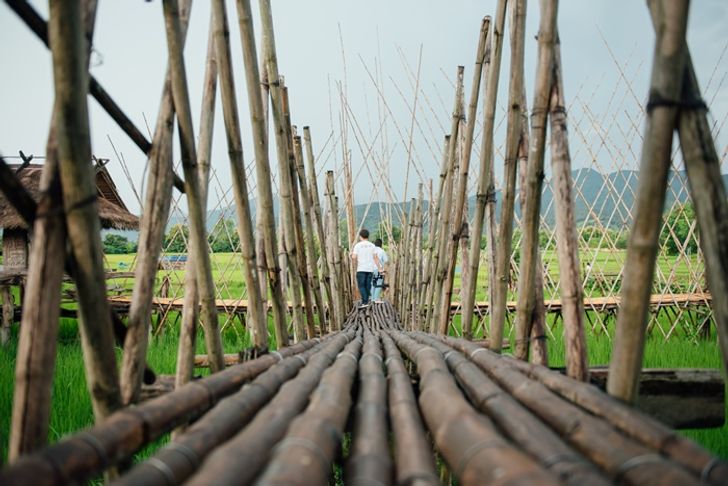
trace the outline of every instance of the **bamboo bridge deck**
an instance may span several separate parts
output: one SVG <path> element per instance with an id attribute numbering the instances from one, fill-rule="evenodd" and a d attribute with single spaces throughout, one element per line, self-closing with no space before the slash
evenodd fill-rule
<path id="1" fill-rule="evenodd" d="M 149 401 L 119 411 L 97 425 L 23 458 L 0 471 L 0 484 L 66 484 L 96 477 L 112 466 L 121 466 L 115 484 L 326 484 L 339 479 L 348 484 L 438 484 L 449 476 L 464 484 L 699 484 L 728 484 L 728 464 L 677 433 L 598 390 L 549 369 L 496 354 L 471 342 L 403 330 L 390 304 L 379 304 L 350 313 L 342 331 L 296 344 L 195 381 Z M 150 458 L 129 468 L 123 467 L 138 450 L 187 422 L 192 424 Z"/>

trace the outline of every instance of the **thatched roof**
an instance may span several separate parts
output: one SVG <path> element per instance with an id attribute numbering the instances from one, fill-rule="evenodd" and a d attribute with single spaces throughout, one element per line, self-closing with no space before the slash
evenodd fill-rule
<path id="1" fill-rule="evenodd" d="M 139 218 L 129 212 L 119 195 L 115 185 L 107 170 L 101 167 L 96 174 L 97 199 L 102 228 L 129 229 L 139 229 Z M 30 164 L 21 170 L 18 176 L 22 183 L 37 202 L 40 198 L 39 184 L 43 166 L 36 164 Z M 0 228 L 17 228 L 28 229 L 24 221 L 9 203 L 0 191 Z M 10 167 L 17 169 L 18 165 Z"/>

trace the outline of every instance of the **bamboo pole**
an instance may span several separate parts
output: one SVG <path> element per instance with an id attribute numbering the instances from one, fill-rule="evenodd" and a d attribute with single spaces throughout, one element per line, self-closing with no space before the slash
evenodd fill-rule
<path id="1" fill-rule="evenodd" d="M 298 269 L 296 264 L 297 258 L 296 238 L 291 189 L 291 173 L 289 163 L 288 142 L 284 109 L 283 91 L 278 70 L 270 0 L 260 0 L 259 4 L 261 19 L 263 48 L 265 53 L 265 65 L 269 80 L 271 104 L 272 108 L 278 165 L 280 209 L 283 229 L 285 250 L 288 260 L 289 285 L 293 308 L 294 329 L 296 340 L 302 340 L 305 334 L 304 318 L 301 300 L 301 281 Z"/>
<path id="2" fill-rule="evenodd" d="M 308 236 L 305 239 L 307 252 L 305 256 L 308 269 L 309 285 L 315 301 L 321 335 L 326 334 L 327 323 L 324 304 L 321 292 L 321 287 L 318 275 L 316 252 L 314 236 L 317 232 L 313 219 L 314 206 L 307 182 L 305 173 L 302 143 L 300 137 L 296 136 L 294 139 L 296 170 L 298 176 L 300 192 L 300 204 L 303 208 L 305 227 L 305 231 Z"/>
<path id="3" fill-rule="evenodd" d="M 508 121 L 506 140 L 505 179 L 503 198 L 497 244 L 495 277 L 496 281 L 492 304 L 490 345 L 492 350 L 500 352 L 502 345 L 508 287 L 510 276 L 511 243 L 513 230 L 513 224 L 516 176 L 517 172 L 517 155 L 521 129 L 520 108 L 522 95 L 526 5 L 525 0 L 516 0 L 511 9 L 511 73 L 509 86 Z"/>
<path id="4" fill-rule="evenodd" d="M 207 57 L 203 86 L 203 97 L 200 120 L 198 152 L 198 172 L 201 184 L 200 195 L 203 202 L 203 211 L 207 213 L 207 198 L 209 183 L 210 162 L 214 125 L 215 103 L 217 92 L 218 64 L 216 60 L 213 32 L 213 19 L 211 14 L 210 20 Z M 194 356 L 196 349 L 197 328 L 199 313 L 199 295 L 195 265 L 195 256 L 189 252 L 190 256 L 185 266 L 185 289 L 179 340 L 175 380 L 175 387 L 179 387 L 192 379 L 194 371 Z M 135 389 L 124 391 L 125 380 L 122 378 L 122 392 L 126 403 L 136 402 L 140 389 L 138 380 L 134 383 Z M 132 371 L 125 372 L 124 366 L 128 366 L 125 353 L 122 370 L 122 377 L 128 372 L 131 376 Z M 134 355 L 129 354 L 129 359 Z"/>
<path id="5" fill-rule="evenodd" d="M 234 81 L 229 39 L 229 27 L 224 0 L 214 0 L 212 6 L 215 34 L 215 48 L 220 71 L 221 98 L 226 131 L 234 194 L 236 203 L 237 227 L 241 247 L 240 251 L 244 262 L 244 275 L 248 298 L 248 310 L 252 321 L 253 343 L 257 349 L 264 350 L 268 348 L 267 314 L 264 307 L 258 279 L 254 236 L 248 194 L 248 187 L 243 155 L 241 132 Z"/>
<path id="6" fill-rule="evenodd" d="M 466 118 L 466 124 L 462 148 L 462 157 L 460 161 L 458 184 L 455 194 L 455 205 L 452 217 L 451 239 L 444 262 L 447 266 L 442 291 L 443 297 L 439 320 L 437 324 L 439 333 L 446 334 L 450 320 L 450 314 L 449 310 L 453 291 L 455 268 L 457 264 L 458 247 L 467 223 L 463 224 L 463 220 L 467 221 L 467 215 L 463 210 L 467 196 L 467 187 L 470 162 L 481 81 L 486 55 L 486 47 L 488 43 L 491 18 L 487 16 L 482 20 L 471 86 L 471 90 Z"/>
<path id="7" fill-rule="evenodd" d="M 578 237 L 576 228 L 574 202 L 572 194 L 573 183 L 571 179 L 571 160 L 569 152 L 568 136 L 559 42 L 556 38 L 554 49 L 554 84 L 552 88 L 550 105 L 552 166 L 557 229 L 556 240 L 559 257 L 561 301 L 562 305 L 562 316 L 565 328 L 565 340 L 567 373 L 570 377 L 583 381 L 588 381 L 587 347 L 584 326 L 584 294 L 580 272 L 580 265 L 578 253 Z"/>
<path id="8" fill-rule="evenodd" d="M 288 161 L 292 211 L 294 224 L 296 247 L 296 263 L 303 295 L 303 308 L 306 318 L 306 333 L 309 338 L 315 337 L 314 301 L 312 294 L 311 282 L 307 266 L 306 246 L 304 242 L 299 191 L 296 172 L 296 153 L 294 143 L 295 127 L 292 127 L 290 117 L 290 108 L 287 87 L 283 86 L 283 110 L 288 142 Z"/>
<path id="9" fill-rule="evenodd" d="M 277 263 L 277 244 L 271 180 L 271 171 L 268 150 L 268 140 L 266 120 L 266 113 L 261 92 L 261 79 L 258 63 L 250 0 L 238 0 L 237 5 L 239 24 L 245 69 L 246 82 L 249 104 L 250 118 L 253 134 L 256 169 L 257 201 L 256 210 L 261 216 L 261 227 L 265 250 L 265 261 L 267 272 L 267 279 L 271 294 L 271 303 L 276 344 L 278 348 L 288 345 L 288 334 L 286 322 L 287 306 L 282 286 L 284 277 Z"/>
<path id="10" fill-rule="evenodd" d="M 56 103 L 55 119 L 58 136 L 58 161 L 70 248 L 76 262 L 74 270 L 79 299 L 79 326 L 88 386 L 96 420 L 101 420 L 120 407 L 121 401 L 115 357 L 110 310 L 107 301 L 98 209 L 95 203 L 96 191 L 93 168 L 90 164 L 91 158 L 90 134 L 86 90 L 79 90 L 77 86 L 86 86 L 88 78 L 86 41 L 84 36 L 80 3 L 50 2 L 49 38 L 53 57 Z"/>
<path id="11" fill-rule="evenodd" d="M 491 56 L 483 89 L 485 90 L 484 97 L 484 113 L 478 184 L 469 258 L 470 265 L 469 278 L 463 280 L 462 287 L 462 321 L 463 335 L 467 338 L 472 338 L 472 325 L 478 272 L 480 264 L 480 244 L 483 231 L 483 222 L 489 197 L 495 198 L 493 174 L 493 140 L 496 108 L 506 11 L 506 0 L 499 0 L 496 9 L 495 21 L 491 34 Z M 489 264 L 489 275 L 493 277 L 495 267 Z M 489 227 L 488 235 L 492 237 L 494 228 Z M 489 289 L 493 289 L 493 285 L 489 285 Z"/>
<path id="12" fill-rule="evenodd" d="M 544 156 L 549 99 L 553 77 L 553 61 L 557 8 L 557 2 L 548 0 L 540 0 L 541 12 L 538 39 L 538 56 L 533 106 L 531 116 L 531 126 L 527 173 L 525 181 L 525 192 L 521 225 L 523 230 L 521 245 L 520 272 L 518 286 L 518 298 L 516 320 L 516 337 L 514 357 L 527 361 L 529 353 L 530 324 L 536 305 L 535 285 L 538 268 L 540 213 L 540 206 L 544 174 Z"/>
<path id="13" fill-rule="evenodd" d="M 136 259 L 136 266 L 124 348 L 124 359 L 122 366 L 121 382 L 123 397 L 127 402 L 136 395 L 141 384 L 138 366 L 145 355 L 150 325 L 156 275 L 171 203 L 174 174 L 173 170 L 172 151 L 173 131 L 175 114 L 170 77 L 170 70 L 168 66 L 148 162 L 147 186 L 141 219 Z M 182 29 L 182 36 L 186 34 L 192 0 L 182 0 L 178 6 Z"/>
<path id="14" fill-rule="evenodd" d="M 663 1 L 656 5 L 656 40 L 650 90 L 650 99 L 640 167 L 640 175 L 635 205 L 634 220 L 630 236 L 624 269 L 620 311 L 618 316 L 613 355 L 611 360 L 607 388 L 609 394 L 628 402 L 633 402 L 637 394 L 638 377 L 642 364 L 644 337 L 659 239 L 674 129 L 678 118 L 678 108 L 675 104 L 681 93 L 685 63 L 685 37 L 688 1 Z M 666 104 L 664 100 L 671 100 L 671 104 Z"/>
<path id="15" fill-rule="evenodd" d="M 402 315 L 405 328 L 411 330 L 413 322 L 413 310 L 410 306 L 410 299 L 412 292 L 411 288 L 413 268 L 414 267 L 413 260 L 415 233 L 416 209 L 416 199 L 412 197 L 409 204 L 408 221 L 407 230 L 405 234 L 406 244 L 406 248 L 402 257 L 405 261 L 402 267 L 402 277 L 401 282 L 402 288 L 400 304 L 400 314 Z"/>
<path id="16" fill-rule="evenodd" d="M 188 204 L 190 228 L 190 243 L 196 256 L 196 269 L 201 305 L 201 317 L 205 332 L 205 338 L 208 354 L 211 358 L 211 371 L 216 372 L 224 369 L 224 361 L 221 337 L 219 331 L 215 301 L 215 288 L 212 278 L 210 258 L 207 249 L 207 240 L 205 226 L 205 215 L 203 211 L 203 203 L 200 197 L 200 184 L 196 166 L 197 161 L 194 135 L 190 110 L 189 98 L 183 54 L 183 48 L 179 12 L 176 0 L 165 0 L 163 3 L 169 56 L 172 93 L 177 114 L 178 126 L 180 134 L 181 156 L 185 179 L 185 190 Z"/>
<path id="17" fill-rule="evenodd" d="M 312 209 L 312 215 L 314 220 L 316 233 L 319 243 L 320 256 L 319 256 L 322 279 L 326 297 L 329 317 L 333 315 L 335 306 L 334 301 L 335 296 L 332 291 L 330 274 L 326 249 L 324 225 L 318 187 L 316 169 L 316 160 L 314 156 L 310 128 L 304 125 L 303 129 L 306 148 L 308 180 L 310 185 L 310 194 Z M 330 327 L 327 323 L 326 328 Z"/>
<path id="18" fill-rule="evenodd" d="M 438 265 L 439 257 L 437 252 L 440 233 L 441 229 L 440 224 L 440 217 L 442 204 L 449 164 L 448 157 L 451 135 L 445 135 L 438 186 L 438 194 L 435 203 L 435 208 L 432 214 L 433 218 L 430 224 L 430 232 L 428 250 L 429 258 L 427 276 L 427 287 L 424 306 L 425 315 L 424 326 L 426 330 L 430 330 L 430 323 L 434 312 L 433 305 L 435 289 L 435 276 Z"/>
<path id="19" fill-rule="evenodd" d="M 328 256 L 329 271 L 331 279 L 332 294 L 334 297 L 333 323 L 331 327 L 332 331 L 341 329 L 346 311 L 344 305 L 345 300 L 344 293 L 344 283 L 342 278 L 341 253 L 339 250 L 338 209 L 337 199 L 335 193 L 334 175 L 333 171 L 327 171 L 326 174 L 325 196 L 328 202 L 328 209 L 329 213 L 328 222 L 328 232 L 329 237 L 325 239 L 326 249 Z"/>
<path id="20" fill-rule="evenodd" d="M 423 262 L 423 250 L 422 246 L 423 234 L 424 212 L 424 200 L 423 183 L 418 183 L 418 191 L 417 206 L 415 216 L 415 228 L 414 249 L 412 261 L 414 266 L 410 282 L 411 295 L 410 300 L 411 311 L 413 316 L 412 328 L 415 330 L 420 330 L 421 324 L 421 316 L 419 309 L 420 296 L 423 292 L 421 287 Z"/>
<path id="21" fill-rule="evenodd" d="M 440 315 L 442 311 L 441 304 L 444 299 L 441 292 L 446 275 L 448 262 L 445 260 L 451 236 L 450 231 L 450 225 L 459 224 L 459 220 L 451 220 L 452 215 L 453 191 L 455 172 L 455 166 L 457 162 L 457 148 L 459 139 L 458 135 L 461 117 L 463 116 L 462 109 L 463 101 L 463 82 L 464 66 L 458 66 L 456 78 L 456 91 L 451 126 L 451 136 L 448 148 L 448 169 L 443 192 L 443 204 L 440 216 L 440 231 L 438 245 L 438 259 L 434 281 L 435 289 L 433 297 L 433 312 L 431 321 L 426 324 L 431 331 L 444 334 L 448 330 L 440 328 Z"/>
<path id="22" fill-rule="evenodd" d="M 720 169 L 720 162 L 704 108 L 700 106 L 701 94 L 689 51 L 686 47 L 685 76 L 682 95 L 682 104 L 678 125 L 680 145 L 685 162 L 692 199 L 698 223 L 700 245 L 705 259 L 705 265 L 708 286 L 713 296 L 728 295 L 728 200 Z M 728 299 L 712 299 L 711 303 L 725 369 L 728 373 Z M 652 15 L 656 13 L 656 3 L 649 4 Z"/>
<path id="23" fill-rule="evenodd" d="M 58 167 L 57 125 L 55 121 L 57 106 L 54 102 L 52 119 L 47 141 L 45 166 L 40 181 L 41 197 L 38 203 L 36 213 L 48 215 L 28 223 L 33 229 L 29 259 L 28 277 L 22 303 L 24 310 L 22 314 L 15 370 L 15 382 L 10 434 L 8 446 L 8 461 L 12 462 L 20 456 L 36 450 L 47 443 L 57 340 L 61 291 L 66 250 L 66 229 L 63 215 L 54 210 L 63 205 Z M 83 3 L 86 38 L 92 39 L 95 25 L 96 1 L 88 0 Z"/>
<path id="24" fill-rule="evenodd" d="M 531 345 L 530 360 L 532 362 L 548 366 L 547 340 L 545 334 L 546 320 L 544 298 L 544 274 L 540 248 L 537 255 L 534 289 L 535 295 L 535 305 L 529 321 Z M 521 208 L 525 205 L 525 183 L 528 166 L 529 128 L 528 123 L 528 110 L 526 102 L 525 85 L 523 88 L 522 127 L 521 142 L 519 146 L 519 183 L 520 187 L 519 196 Z"/>

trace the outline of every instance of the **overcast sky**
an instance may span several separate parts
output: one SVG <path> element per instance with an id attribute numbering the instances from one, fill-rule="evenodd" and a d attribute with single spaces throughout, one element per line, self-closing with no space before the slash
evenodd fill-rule
<path id="1" fill-rule="evenodd" d="M 339 141 L 341 108 L 339 87 L 346 89 L 350 112 L 349 148 L 355 173 L 361 173 L 354 188 L 357 202 L 388 199 L 380 183 L 373 193 L 369 170 L 384 163 L 388 168 L 387 180 L 398 199 L 404 197 L 405 174 L 409 172 L 408 197 L 412 196 L 417 181 L 437 176 L 442 137 L 448 129 L 454 91 L 452 82 L 458 65 L 465 65 L 466 94 L 469 90 L 479 28 L 483 15 L 494 14 L 495 1 L 374 0 L 358 2 L 340 0 L 288 1 L 273 1 L 279 68 L 289 87 L 294 125 L 311 125 L 316 153 L 321 152 L 320 169 L 338 168 L 342 155 Z M 643 123 L 639 110 L 648 88 L 654 37 L 645 2 L 635 0 L 561 0 L 559 18 L 566 96 L 570 111 L 572 150 L 575 168 L 593 166 L 602 171 L 636 167 Z M 154 126 L 167 59 L 161 1 L 104 0 L 99 3 L 92 72 L 138 127 Z M 19 150 L 39 156 L 44 152 L 53 98 L 50 54 L 4 3 L 0 3 L 0 154 L 14 157 Z M 688 41 L 700 83 L 719 131 L 728 113 L 728 34 L 728 3 L 724 0 L 694 0 L 690 11 Z M 109 167 L 129 208 L 136 213 L 140 207 L 109 140 L 126 160 L 133 185 L 141 189 L 146 158 L 92 99 L 90 103 L 93 154 L 111 160 Z M 194 4 L 185 54 L 195 125 L 198 121 L 209 18 L 209 3 L 200 0 Z M 232 45 L 246 161 L 253 161 L 235 2 L 228 1 Z M 211 198 L 232 202 L 221 114 L 219 104 L 212 160 L 218 175 L 212 182 Z M 538 2 L 532 0 L 527 11 L 526 78 L 530 104 L 535 67 Z M 502 106 L 507 96 L 509 49 L 505 46 L 498 103 Z M 415 100 L 414 85 L 418 70 L 417 122 L 412 126 L 410 113 Z M 726 129 L 717 135 L 718 152 L 726 159 Z M 413 130 L 411 164 L 407 172 L 409 132 Z M 47 3 L 33 1 L 33 5 L 47 18 Z M 502 124 L 495 144 L 502 144 Z"/>

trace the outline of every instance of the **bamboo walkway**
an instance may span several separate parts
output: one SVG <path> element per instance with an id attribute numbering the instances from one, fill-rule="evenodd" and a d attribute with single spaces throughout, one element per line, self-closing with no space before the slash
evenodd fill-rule
<path id="1" fill-rule="evenodd" d="M 666 427 L 590 386 L 548 369 L 494 353 L 472 342 L 404 330 L 391 304 L 385 303 L 349 313 L 342 331 L 287 347 L 187 384 L 168 394 L 116 412 L 98 425 L 25 457 L 0 471 L 0 484 L 64 484 L 86 481 L 117 465 L 122 471 L 115 484 L 325 484 L 342 480 L 347 484 L 439 484 L 451 477 L 463 484 L 673 484 L 728 484 L 728 464 Z M 192 424 L 152 457 L 127 469 L 123 467 L 136 452 L 187 422 Z"/>

